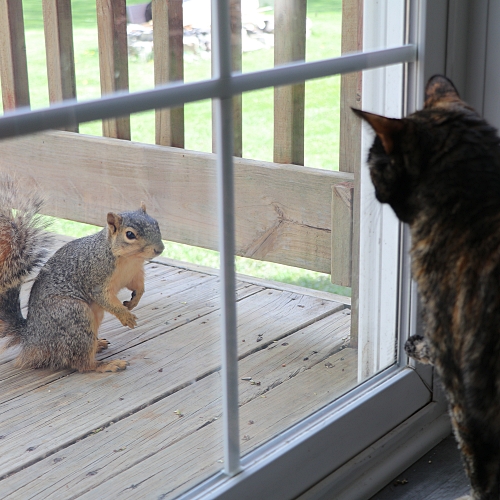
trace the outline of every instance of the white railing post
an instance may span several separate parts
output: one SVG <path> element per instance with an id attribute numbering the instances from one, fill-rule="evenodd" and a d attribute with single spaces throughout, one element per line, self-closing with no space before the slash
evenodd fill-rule
<path id="1" fill-rule="evenodd" d="M 220 260 L 221 306 L 222 381 L 223 418 L 224 428 L 224 472 L 231 476 L 241 471 L 240 460 L 238 391 L 237 323 L 236 312 L 235 272 L 234 257 L 235 252 L 234 217 L 233 147 L 232 94 L 214 99 L 217 164 L 218 219 Z M 222 81 L 222 86 L 230 85 L 232 64 L 231 55 L 231 37 L 229 7 L 229 0 L 213 0 L 212 7 L 213 77 Z"/>

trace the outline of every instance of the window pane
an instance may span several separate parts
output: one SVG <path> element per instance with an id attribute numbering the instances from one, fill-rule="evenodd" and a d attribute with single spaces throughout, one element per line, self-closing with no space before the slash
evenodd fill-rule
<path id="1" fill-rule="evenodd" d="M 56 219 L 51 230 L 77 237 L 107 228 L 108 212 L 136 211 L 144 200 L 149 215 L 159 221 L 166 248 L 163 255 L 145 263 L 145 293 L 133 311 L 137 318 L 137 326 L 132 329 L 122 325 L 115 315 L 106 314 L 98 335 L 110 342 L 109 347 L 97 355 L 98 361 L 124 359 L 130 365 L 120 373 L 79 373 L 73 369 L 17 368 L 14 362 L 20 348 L 8 349 L 0 355 L 2 454 L 0 465 L 3 493 L 14 492 L 22 497 L 30 497 L 42 491 L 48 496 L 89 496 L 107 498 L 111 496 L 169 498 L 176 496 L 223 467 L 221 383 L 220 378 L 220 285 L 218 275 L 217 232 L 214 162 L 208 155 L 190 154 L 180 149 L 167 153 L 163 147 L 140 145 L 114 139 L 85 136 L 69 132 L 46 132 L 3 141 L 0 170 L 18 174 L 20 195 L 26 198 L 34 184 L 46 200 L 43 213 L 97 225 L 82 228 L 80 224 Z M 184 263 L 190 256 L 176 241 L 212 248 L 210 269 Z M 78 288 L 87 286 L 88 270 L 86 266 L 71 273 L 70 261 L 50 264 Z M 128 250 L 134 243 L 125 239 L 124 232 L 138 229 L 136 239 L 141 241 L 141 212 L 135 212 L 130 221 L 118 230 Z M 47 308 L 53 301 L 61 302 L 60 317 L 48 326 L 41 321 L 39 329 L 73 322 L 73 312 L 66 309 L 60 297 L 47 299 Z M 93 242 L 90 252 L 106 263 L 106 247 Z M 67 259 L 78 259 L 89 265 L 92 256 L 80 254 L 78 244 Z M 106 272 L 94 262 L 92 270 L 105 287 Z M 139 283 L 127 281 L 119 264 L 116 273 L 130 288 L 138 290 Z M 23 314 L 27 307 L 29 281 L 22 290 Z M 119 302 L 131 300 L 131 290 L 124 289 L 118 295 Z M 40 350 L 58 349 L 59 340 L 40 345 Z M 253 288 L 240 285 L 238 292 L 241 298 L 252 293 Z M 56 248 L 69 239 L 60 234 L 55 239 Z M 130 258 L 122 255 L 118 262 L 129 262 Z M 83 333 L 80 329 L 67 335 L 79 336 Z"/>
<path id="2" fill-rule="evenodd" d="M 251 297 L 262 302 L 258 314 L 253 315 L 252 327 L 247 333 L 245 321 L 252 316 L 249 301 L 238 302 L 240 355 L 240 436 L 243 455 L 324 406 L 397 361 L 397 282 L 399 242 L 399 224 L 391 211 L 376 202 L 365 159 L 373 139 L 350 110 L 351 106 L 398 117 L 402 114 L 403 92 L 403 71 L 402 64 L 359 74 L 342 75 L 337 81 L 339 107 L 331 98 L 334 78 L 308 82 L 309 98 L 300 101 L 299 92 L 291 87 L 278 96 L 275 92 L 274 142 L 280 141 L 282 158 L 273 159 L 283 165 L 261 170 L 258 187 L 237 191 L 236 207 L 260 229 L 250 242 L 239 245 L 243 256 L 264 261 L 294 266 L 297 283 L 308 270 L 320 271 L 331 275 L 332 286 L 326 294 L 262 281 L 263 291 Z M 403 44 L 404 9 L 384 10 L 388 6 L 379 4 L 376 14 L 391 30 L 376 37 L 376 27 L 365 27 L 365 40 L 374 47 Z M 302 137 L 296 122 L 301 117 L 299 101 L 305 102 L 305 116 L 318 103 L 319 109 L 329 103 L 329 113 L 314 115 L 319 126 L 311 120 Z M 314 144 L 313 154 L 320 161 L 315 165 L 300 160 L 299 142 Z M 242 238 L 249 224 L 242 223 L 237 229 L 237 241 Z M 330 168 L 323 170 L 307 168 L 300 165 L 324 167 L 320 158 L 325 158 Z M 246 354 L 249 341 L 254 346 L 252 354 Z M 331 150 L 340 143 L 338 158 Z M 328 241 L 324 241 L 324 228 L 328 228 Z M 330 130 L 327 123 L 341 123 Z M 358 20 L 351 19 L 351 30 Z"/>
<path id="3" fill-rule="evenodd" d="M 351 281 L 345 280 L 332 283 L 332 212 L 340 223 L 342 217 L 352 217 L 344 202 L 332 206 L 336 201 L 333 189 L 338 185 L 341 194 L 352 197 L 353 173 L 338 171 L 338 158 L 332 160 L 332 145 L 339 142 L 339 128 L 329 128 L 327 141 L 321 126 L 306 132 L 317 147 L 314 152 L 318 157 L 335 161 L 336 172 L 331 169 L 320 169 L 286 163 L 281 164 L 235 160 L 236 190 L 236 231 L 237 253 L 247 259 L 238 263 L 240 272 L 255 275 L 259 268 L 265 269 L 258 281 L 243 275 L 239 278 L 259 285 L 261 290 L 238 302 L 239 381 L 240 399 L 240 434 L 242 453 L 246 453 L 347 392 L 358 384 L 358 352 L 355 333 L 351 333 Z M 323 98 L 330 100 L 323 81 L 323 94 L 320 85 L 311 88 L 316 95 L 311 101 L 312 107 Z M 352 237 L 345 224 L 336 224 L 336 237 L 345 241 Z M 324 117 L 323 124 L 339 121 L 339 109 L 333 105 L 329 115 Z M 282 98 L 280 105 L 287 107 L 290 121 L 294 111 L 293 98 L 288 102 Z M 340 256 L 334 264 L 337 274 L 348 260 Z M 285 128 L 287 124 L 283 122 L 274 126 Z M 316 281 L 306 278 L 314 273 Z M 258 137 L 265 135 L 262 129 Z"/>
<path id="4" fill-rule="evenodd" d="M 118 355 L 132 363 L 125 373 L 102 375 L 15 369 L 11 350 L 0 358 L 5 380 L 22 381 L 6 393 L 6 446 L 24 450 L 13 464 L 5 462 L 3 486 L 27 493 L 42 486 L 31 482 L 32 472 L 46 481 L 46 488 L 105 497 L 116 493 L 171 498 L 223 468 L 220 366 L 220 316 L 214 159 L 211 102 L 201 101 L 170 110 L 153 111 L 81 125 L 78 132 L 48 132 L 6 142 L 0 167 L 31 176 L 48 200 L 46 214 L 103 226 L 107 211 L 133 209 L 144 199 L 150 214 L 158 218 L 166 240 L 164 257 L 146 265 L 146 294 L 136 310 L 143 323 L 129 331 L 109 315 L 100 330 L 112 344 L 102 357 Z M 240 443 L 243 454 L 282 432 L 396 361 L 396 312 L 399 227 L 391 212 L 376 204 L 363 161 L 372 138 L 353 121 L 349 105 L 399 117 L 402 111 L 403 73 L 401 65 L 356 75 L 336 76 L 277 89 L 258 90 L 233 99 L 236 244 L 240 426 Z M 97 20 L 109 15 L 99 0 L 97 9 L 72 1 L 76 94 L 80 100 L 121 89 L 144 90 L 168 79 L 200 80 L 211 77 L 210 12 L 196 0 L 184 0 L 183 45 L 169 63 L 182 63 L 171 73 L 155 66 L 170 50 L 157 42 L 153 60 L 151 23 L 132 21 L 132 7 L 141 2 L 128 2 L 128 28 L 115 19 L 115 26 L 127 37 L 128 50 L 107 53 L 113 59 L 99 75 L 99 52 L 106 44 L 97 35 Z M 242 56 L 234 59 L 234 71 L 253 71 L 298 60 L 313 60 L 340 55 L 341 23 L 354 31 L 353 50 L 360 49 L 358 12 L 342 19 L 340 3 L 310 0 L 304 13 L 296 0 L 245 1 L 241 4 Z M 31 106 L 46 106 L 57 85 L 47 83 L 43 30 L 38 4 L 24 0 Z M 369 10 L 385 28 L 365 24 L 365 49 L 402 44 L 404 9 L 390 0 Z M 237 2 L 231 2 L 233 34 L 240 34 Z M 40 435 L 39 406 L 50 430 Z M 156 32 L 167 33 L 156 12 Z M 293 35 L 279 39 L 278 27 Z M 71 78 L 66 72 L 61 81 L 68 87 Z M 56 467 L 59 480 L 55 484 L 51 469 Z M 302 22 L 303 31 L 288 28 Z M 15 82 L 21 91 L 27 80 Z M 26 404 L 38 410 L 26 413 Z M 124 9 L 125 1 L 112 4 Z"/>

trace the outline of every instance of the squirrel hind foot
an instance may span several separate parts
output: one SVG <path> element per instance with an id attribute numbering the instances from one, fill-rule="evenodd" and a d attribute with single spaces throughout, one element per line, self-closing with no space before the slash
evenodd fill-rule
<path id="1" fill-rule="evenodd" d="M 104 350 L 109 348 L 110 342 L 105 339 L 102 339 L 98 338 L 97 340 L 97 344 L 96 353 L 102 352 Z"/>
<path id="2" fill-rule="evenodd" d="M 125 370 L 129 363 L 124 360 L 113 360 L 105 362 L 98 362 L 95 368 L 95 371 L 100 373 L 105 372 L 115 372 Z"/>

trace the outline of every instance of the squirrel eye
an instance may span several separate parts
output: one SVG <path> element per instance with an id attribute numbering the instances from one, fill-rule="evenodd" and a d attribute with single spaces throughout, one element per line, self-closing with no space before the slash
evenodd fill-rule
<path id="1" fill-rule="evenodd" d="M 127 231 L 126 233 L 126 237 L 130 240 L 136 239 L 136 235 L 131 231 Z"/>

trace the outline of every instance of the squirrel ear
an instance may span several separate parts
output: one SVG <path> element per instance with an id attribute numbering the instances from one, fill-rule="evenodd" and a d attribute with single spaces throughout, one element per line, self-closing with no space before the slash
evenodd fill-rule
<path id="1" fill-rule="evenodd" d="M 145 201 L 141 201 L 141 205 L 140 208 L 145 214 L 146 212 L 146 206 L 144 202 Z"/>
<path id="2" fill-rule="evenodd" d="M 111 233 L 112 234 L 113 234 L 118 231 L 120 227 L 122 222 L 122 217 L 119 215 L 111 212 L 107 214 L 107 219 L 108 227 Z"/>

